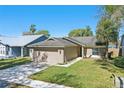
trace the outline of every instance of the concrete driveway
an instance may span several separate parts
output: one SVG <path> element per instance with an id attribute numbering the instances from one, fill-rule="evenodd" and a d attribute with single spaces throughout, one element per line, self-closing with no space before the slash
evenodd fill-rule
<path id="1" fill-rule="evenodd" d="M 29 63 L 27 64 L 22 65 L 18 66 L 17 66 L 10 68 L 2 70 L 0 70 L 0 87 L 6 87 L 7 85 L 7 83 L 15 83 L 31 87 L 38 88 L 65 88 L 65 86 L 56 84 L 48 83 L 43 81 L 33 80 L 28 78 L 28 76 L 32 75 L 33 74 L 43 70 L 49 67 L 47 66 L 49 65 L 43 64 L 45 63 L 41 63 L 37 65 L 36 65 L 33 63 Z"/>

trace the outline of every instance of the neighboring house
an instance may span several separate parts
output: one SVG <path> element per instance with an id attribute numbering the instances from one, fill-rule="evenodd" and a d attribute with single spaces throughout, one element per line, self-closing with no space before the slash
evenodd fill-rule
<path id="1" fill-rule="evenodd" d="M 88 57 L 95 57 L 99 58 L 101 55 L 101 50 L 104 50 L 105 47 L 103 46 L 98 46 L 96 45 L 97 39 L 94 37 L 66 37 L 64 38 L 50 38 L 42 42 L 32 44 L 27 47 L 29 47 L 33 49 L 34 50 L 33 55 L 33 60 L 37 62 L 47 62 L 48 64 L 52 64 L 63 63 L 69 61 L 78 57 L 83 57 L 81 58 Z"/>
<path id="2" fill-rule="evenodd" d="M 121 39 L 121 45 L 119 46 L 121 46 L 119 55 L 124 57 L 124 34 Z"/>
<path id="3" fill-rule="evenodd" d="M 8 56 L 9 46 L 0 42 L 0 57 L 1 59 L 4 55 L 4 58 L 7 54 Z"/>
<path id="4" fill-rule="evenodd" d="M 28 56 L 33 54 L 29 54 L 32 52 L 29 53 L 29 48 L 27 48 L 27 45 L 34 43 L 40 42 L 45 40 L 46 39 L 48 38 L 43 35 L 24 35 L 26 36 L 11 37 L 4 36 L 0 36 L 0 58 L 15 57 L 22 56 L 20 57 Z"/>

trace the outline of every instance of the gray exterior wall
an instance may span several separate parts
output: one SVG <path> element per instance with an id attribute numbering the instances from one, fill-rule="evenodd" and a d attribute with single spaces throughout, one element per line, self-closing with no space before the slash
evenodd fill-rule
<path id="1" fill-rule="evenodd" d="M 10 48 L 11 51 L 10 56 L 12 56 L 16 57 L 21 56 L 21 47 L 10 47 L 11 49 Z"/>
<path id="2" fill-rule="evenodd" d="M 29 51 L 30 53 L 29 48 L 25 47 L 24 47 L 23 50 L 23 56 L 29 56 Z"/>

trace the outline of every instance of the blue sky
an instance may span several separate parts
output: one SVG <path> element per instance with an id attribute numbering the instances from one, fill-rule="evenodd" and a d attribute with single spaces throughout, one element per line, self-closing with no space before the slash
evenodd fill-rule
<path id="1" fill-rule="evenodd" d="M 41 5 L 43 6 L 0 6 L 0 33 L 1 35 L 14 36 L 20 35 L 23 33 L 21 32 L 29 31 L 29 26 L 32 24 L 36 24 L 37 31 L 38 30 L 47 30 L 50 32 L 51 36 L 58 37 L 67 36 L 67 35 L 71 30 L 79 28 L 83 28 L 87 26 L 88 25 L 92 28 L 93 32 L 95 32 L 98 19 L 96 16 L 97 16 L 99 8 L 99 6 L 45 6 Z"/>

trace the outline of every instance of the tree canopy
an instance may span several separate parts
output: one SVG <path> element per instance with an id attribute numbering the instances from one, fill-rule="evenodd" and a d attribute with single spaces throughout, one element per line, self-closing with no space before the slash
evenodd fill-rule
<path id="1" fill-rule="evenodd" d="M 97 39 L 102 42 L 105 42 L 106 48 L 106 55 L 108 55 L 108 48 L 109 42 L 117 43 L 118 42 L 119 34 L 120 29 L 123 24 L 124 12 L 123 14 L 124 10 L 124 7 L 122 6 L 116 6 L 108 5 L 110 6 L 106 5 L 108 6 L 102 6 L 102 14 L 99 21 L 97 25 L 96 34 Z"/>
<path id="2" fill-rule="evenodd" d="M 48 30 L 40 30 L 35 33 L 37 35 L 44 34 L 44 35 L 49 37 L 50 35 Z"/>
<path id="3" fill-rule="evenodd" d="M 115 24 L 119 29 L 118 28 L 118 33 L 121 31 L 119 30 L 123 25 L 124 27 L 123 23 L 124 25 L 124 6 L 118 5 L 113 5 L 115 6 L 111 5 L 106 5 L 102 7 L 102 13 L 101 18 L 104 17 L 105 17 L 111 20 L 111 22 L 112 20 L 114 24 L 115 22 Z"/>
<path id="4" fill-rule="evenodd" d="M 79 37 L 84 36 L 93 36 L 93 34 L 91 30 L 90 26 L 86 26 L 86 28 L 82 29 L 84 28 L 79 29 L 75 29 L 71 31 L 70 31 L 68 35 L 71 37 L 76 37 L 81 36 Z"/>
<path id="5" fill-rule="evenodd" d="M 118 38 L 118 33 L 117 30 L 118 32 L 118 27 L 113 23 L 114 22 L 109 19 L 103 17 L 98 23 L 97 25 L 96 34 L 97 39 L 103 42 L 116 42 Z"/>
<path id="6" fill-rule="evenodd" d="M 30 31 L 33 35 L 36 31 L 36 27 L 35 29 L 36 25 L 35 24 L 31 24 L 30 29 L 29 33 Z"/>
<path id="7" fill-rule="evenodd" d="M 35 24 L 31 24 L 31 25 L 28 32 L 24 32 L 21 34 L 26 35 L 41 35 L 42 34 L 49 37 L 50 35 L 49 31 L 47 30 L 41 30 L 37 31 L 36 29 L 36 25 Z"/>

